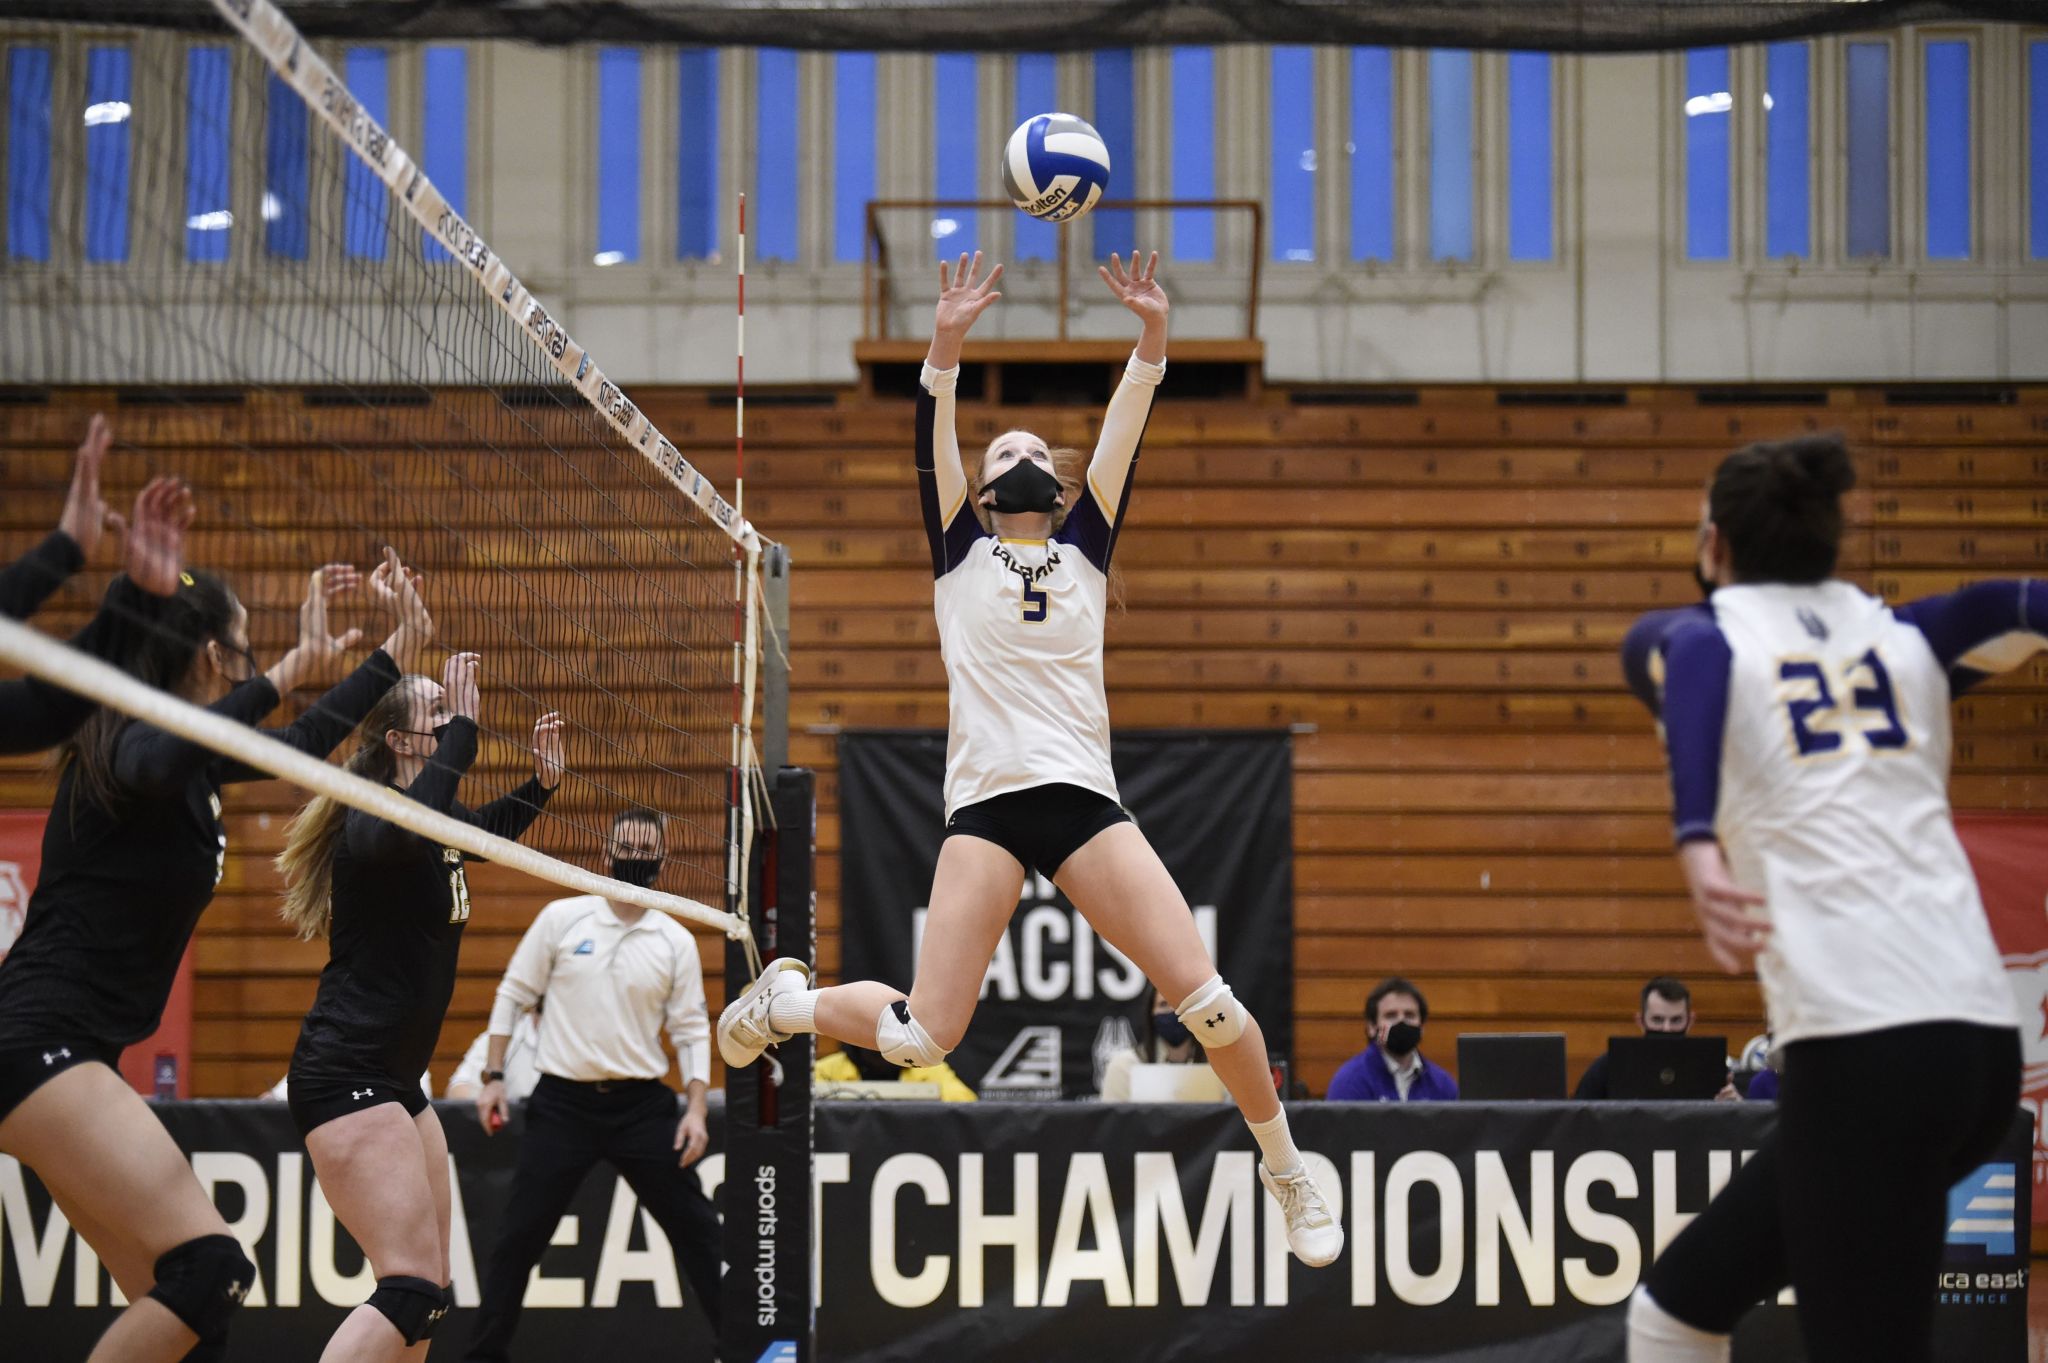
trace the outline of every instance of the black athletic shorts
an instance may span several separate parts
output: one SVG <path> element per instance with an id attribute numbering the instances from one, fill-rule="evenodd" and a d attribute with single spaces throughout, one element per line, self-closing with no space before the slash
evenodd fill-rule
<path id="1" fill-rule="evenodd" d="M 35 1044 L 10 1045 L 0 1050 L 0 1121 L 4 1121 L 36 1089 L 61 1072 L 81 1064 L 99 1062 L 117 1071 L 122 1047 L 70 1039 Z"/>
<path id="2" fill-rule="evenodd" d="M 370 1076 L 347 1080 L 290 1075 L 287 1090 L 287 1100 L 291 1116 L 302 1138 L 316 1128 L 339 1117 L 386 1103 L 399 1103 L 409 1116 L 416 1117 L 429 1106 L 429 1099 L 416 1080 L 402 1083 L 383 1076 Z"/>
<path id="3" fill-rule="evenodd" d="M 1050 877 L 1077 851 L 1101 831 L 1132 819 L 1120 804 L 1097 792 L 1066 783 L 1054 783 L 999 795 L 957 810 L 947 823 L 945 836 L 970 835 L 999 845 L 1025 867 Z"/>

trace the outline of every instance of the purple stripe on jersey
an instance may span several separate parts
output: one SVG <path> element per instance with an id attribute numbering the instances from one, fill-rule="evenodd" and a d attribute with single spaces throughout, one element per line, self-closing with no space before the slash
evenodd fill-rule
<path id="1" fill-rule="evenodd" d="M 944 521 L 936 480 L 935 447 L 936 397 L 920 387 L 917 403 L 915 465 L 918 481 L 920 507 L 927 535 L 935 578 L 944 576 L 961 562 L 973 544 L 983 533 L 971 506 L 964 502 L 949 522 Z"/>
<path id="2" fill-rule="evenodd" d="M 2048 580 L 2017 580 L 1982 581 L 1948 595 L 1923 598 L 1896 609 L 1895 617 L 1920 629 L 1944 668 L 1950 668 L 1978 647 L 2002 636 L 2016 632 L 2048 635 Z"/>
<path id="3" fill-rule="evenodd" d="M 1675 834 L 1678 843 L 1713 838 L 1732 656 L 1728 643 L 1710 617 L 1697 616 L 1671 632 L 1666 641 L 1663 721 L 1673 794 Z"/>

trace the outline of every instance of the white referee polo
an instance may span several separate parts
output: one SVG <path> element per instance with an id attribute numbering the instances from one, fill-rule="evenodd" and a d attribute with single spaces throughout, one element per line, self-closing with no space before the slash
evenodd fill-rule
<path id="1" fill-rule="evenodd" d="M 678 1056 L 683 1081 L 710 1080 L 709 1024 L 699 954 L 693 936 L 671 916 L 650 910 L 629 925 L 621 922 L 604 897 L 582 896 L 551 902 L 541 911 L 517 948 L 497 991 L 489 1025 L 490 1034 L 510 1036 L 518 1018 L 545 995 L 537 1063 L 541 1073 L 576 1082 L 662 1078 L 668 1068 L 659 1037 L 665 1028 Z"/>

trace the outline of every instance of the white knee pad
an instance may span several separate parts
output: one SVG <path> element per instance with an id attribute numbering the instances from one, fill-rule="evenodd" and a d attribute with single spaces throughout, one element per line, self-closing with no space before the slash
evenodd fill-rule
<path id="1" fill-rule="evenodd" d="M 877 1024 L 877 1049 L 882 1056 L 894 1064 L 907 1068 L 928 1067 L 942 1063 L 948 1051 L 938 1046 L 909 1012 L 906 1000 L 897 1000 L 883 1009 Z"/>
<path id="2" fill-rule="evenodd" d="M 1731 1356 L 1730 1337 L 1706 1332 L 1686 1324 L 1664 1310 L 1643 1287 L 1638 1287 L 1631 1298 L 1628 1316 L 1628 1363 L 1727 1363 Z"/>
<path id="3" fill-rule="evenodd" d="M 1218 974 L 1199 988 L 1178 1006 L 1176 1014 L 1206 1050 L 1230 1045 L 1242 1035 L 1249 1015 L 1229 987 Z"/>

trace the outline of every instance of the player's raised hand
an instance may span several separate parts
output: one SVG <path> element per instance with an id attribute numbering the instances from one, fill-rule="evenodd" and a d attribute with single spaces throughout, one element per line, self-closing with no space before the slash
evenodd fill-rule
<path id="1" fill-rule="evenodd" d="M 281 696 L 305 681 L 323 679 L 336 671 L 346 652 L 360 641 L 362 630 L 353 627 L 339 635 L 332 634 L 329 623 L 329 607 L 334 600 L 357 589 L 362 576 L 351 564 L 331 563 L 310 571 L 307 594 L 299 611 L 299 637 L 297 643 L 267 674 Z"/>
<path id="2" fill-rule="evenodd" d="M 445 660 L 442 677 L 444 699 L 451 714 L 475 720 L 480 710 L 480 655 L 468 652 L 452 654 Z"/>
<path id="3" fill-rule="evenodd" d="M 85 558 L 89 560 L 97 547 L 103 530 L 111 526 L 118 530 L 122 525 L 119 515 L 109 510 L 101 492 L 100 477 L 111 438 L 111 428 L 103 415 L 96 413 L 91 418 L 87 434 L 77 449 L 73 476 L 61 514 L 58 528 L 77 544 Z"/>
<path id="4" fill-rule="evenodd" d="M 413 671 L 411 660 L 416 651 L 434 638 L 435 625 L 421 593 L 423 574 L 406 566 L 392 547 L 385 546 L 383 560 L 371 574 L 368 585 L 372 601 L 393 623 L 393 631 L 382 646 L 403 672 Z"/>
<path id="5" fill-rule="evenodd" d="M 1133 250 L 1128 267 L 1117 253 L 1112 253 L 1107 266 L 1098 266 L 1098 274 L 1119 302 L 1149 325 L 1164 322 L 1170 310 L 1170 304 L 1164 289 L 1157 281 L 1158 252 L 1153 250 L 1140 269 L 1139 253 Z"/>
<path id="6" fill-rule="evenodd" d="M 558 713 L 550 712 L 537 719 L 533 732 L 533 750 L 535 762 L 535 776 L 540 784 L 550 789 L 558 786 L 564 773 L 565 757 L 563 736 L 564 722 Z"/>
<path id="7" fill-rule="evenodd" d="M 981 253 L 977 251 L 972 256 L 961 254 L 956 267 L 942 260 L 939 265 L 941 287 L 935 314 L 934 337 L 947 336 L 963 339 L 976 320 L 1003 295 L 993 289 L 1003 274 L 1004 266 L 996 263 L 985 277 L 980 277 Z"/>
<path id="8" fill-rule="evenodd" d="M 1692 900 L 1709 952 L 1726 973 L 1737 974 L 1752 968 L 1756 956 L 1768 947 L 1770 930 L 1764 897 L 1740 887 L 1731 875 L 1719 843 L 1703 839 L 1684 843 L 1678 853 Z"/>
<path id="9" fill-rule="evenodd" d="M 189 488 L 177 478 L 159 477 L 151 480 L 137 497 L 126 532 L 124 568 L 128 576 L 142 590 L 161 597 L 172 597 L 180 587 L 185 533 L 194 518 L 194 506 Z M 118 526 L 120 518 L 109 516 L 109 520 Z"/>

